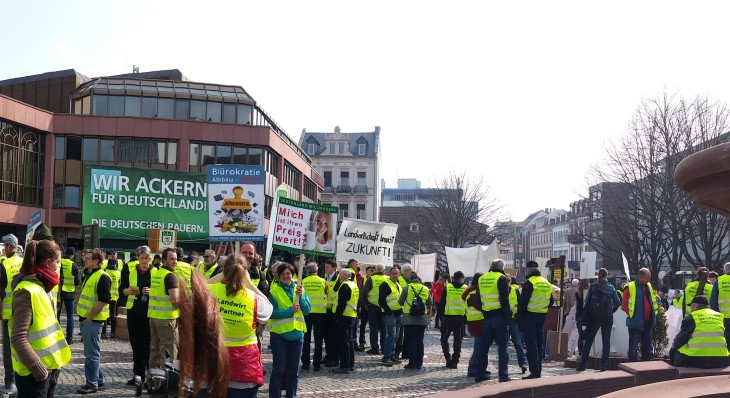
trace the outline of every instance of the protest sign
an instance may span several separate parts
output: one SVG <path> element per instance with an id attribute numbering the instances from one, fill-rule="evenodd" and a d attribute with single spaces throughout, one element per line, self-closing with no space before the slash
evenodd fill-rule
<path id="1" fill-rule="evenodd" d="M 351 259 L 356 259 L 362 264 L 382 264 L 388 267 L 393 265 L 393 248 L 398 226 L 397 224 L 381 223 L 357 219 L 344 219 L 342 223 L 338 237 L 338 249 L 339 257 L 344 261 Z"/>
<path id="2" fill-rule="evenodd" d="M 25 244 L 27 245 L 30 241 L 37 228 L 41 223 L 42 215 L 42 210 L 38 210 L 37 212 L 32 215 L 27 224 Z"/>
<path id="3" fill-rule="evenodd" d="M 265 174 L 263 166 L 223 165 L 207 165 L 209 232 L 211 241 L 264 241 L 264 186 Z"/>
<path id="4" fill-rule="evenodd" d="M 434 282 L 435 272 L 438 259 L 438 253 L 431 253 L 429 254 L 422 254 L 414 255 L 411 261 L 413 266 L 414 271 L 420 276 L 423 282 Z"/>
<path id="5" fill-rule="evenodd" d="M 273 237 L 273 248 L 297 253 L 312 254 L 322 256 L 334 256 L 337 248 L 335 231 L 337 223 L 337 214 L 339 210 L 337 207 L 297 201 L 285 198 L 281 198 L 277 209 Z"/>

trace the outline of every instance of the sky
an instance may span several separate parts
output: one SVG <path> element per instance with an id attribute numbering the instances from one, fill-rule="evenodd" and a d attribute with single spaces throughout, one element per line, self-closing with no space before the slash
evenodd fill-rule
<path id="1" fill-rule="evenodd" d="M 642 100 L 656 97 L 667 91 L 690 99 L 699 95 L 730 103 L 730 90 L 727 21 L 730 2 L 617 1 L 607 2 L 525 1 L 257 1 L 71 1 L 4 2 L 0 7 L 4 27 L 0 80 L 72 68 L 90 77 L 127 73 L 137 64 L 142 72 L 177 68 L 193 81 L 241 85 L 296 142 L 302 132 L 332 132 L 337 125 L 344 132 L 368 132 L 380 125 L 381 177 L 388 187 L 395 187 L 398 178 L 418 178 L 426 188 L 454 170 L 484 180 L 492 195 L 505 204 L 505 218 L 519 221 L 541 208 L 563 208 L 587 194 L 590 164 L 601 164 L 604 145 L 622 135 Z"/>

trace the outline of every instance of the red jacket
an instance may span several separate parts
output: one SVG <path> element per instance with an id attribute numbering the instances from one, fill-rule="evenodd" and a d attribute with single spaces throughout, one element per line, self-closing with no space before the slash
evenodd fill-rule
<path id="1" fill-rule="evenodd" d="M 430 290 L 433 298 L 434 303 L 439 303 L 441 300 L 443 292 L 445 288 L 446 287 L 442 284 L 438 283 L 434 283 Z"/>
<path id="2" fill-rule="evenodd" d="M 254 383 L 260 386 L 264 384 L 263 366 L 257 343 L 242 347 L 228 347 L 230 367 L 230 381 L 245 383 Z"/>

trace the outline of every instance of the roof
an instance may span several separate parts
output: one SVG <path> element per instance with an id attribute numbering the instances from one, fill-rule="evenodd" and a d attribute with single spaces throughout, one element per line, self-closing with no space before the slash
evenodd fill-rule
<path id="1" fill-rule="evenodd" d="M 109 76 L 105 76 L 103 77 L 116 78 L 132 78 L 143 79 L 160 80 L 183 81 L 190 81 L 180 70 L 176 69 L 170 69 L 168 70 L 150 71 L 146 72 L 136 73 L 132 73 Z"/>
<path id="2" fill-rule="evenodd" d="M 66 70 L 57 71 L 51 72 L 47 72 L 40 74 L 33 75 L 2 80 L 0 82 L 0 86 L 4 86 L 30 82 L 37 81 L 45 80 L 68 76 L 79 77 L 84 81 L 88 81 L 90 79 L 88 77 L 78 72 L 73 69 L 68 69 Z"/>
<path id="3" fill-rule="evenodd" d="M 374 132 L 329 133 L 315 132 L 303 132 L 300 138 L 299 143 L 300 147 L 306 151 L 308 143 L 315 143 L 319 146 L 313 156 L 326 156 L 330 153 L 325 153 L 327 150 L 326 141 L 337 140 L 344 137 L 348 143 L 347 151 L 354 156 L 377 156 L 379 149 L 379 127 L 376 127 Z M 364 143 L 368 143 L 365 155 L 358 155 L 358 143 Z M 331 156 L 341 156 L 339 154 Z"/>

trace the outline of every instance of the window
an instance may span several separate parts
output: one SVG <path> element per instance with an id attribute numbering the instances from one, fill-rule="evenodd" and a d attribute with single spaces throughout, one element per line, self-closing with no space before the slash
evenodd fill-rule
<path id="1" fill-rule="evenodd" d="M 125 101 L 123 96 L 108 96 L 108 110 L 107 114 L 110 116 L 124 116 L 124 105 Z"/>
<path id="2" fill-rule="evenodd" d="M 190 166 L 199 166 L 200 164 L 199 154 L 200 150 L 200 144 L 196 143 L 191 143 L 190 146 L 189 158 L 189 162 Z"/>
<path id="3" fill-rule="evenodd" d="M 250 125 L 251 123 L 251 106 L 247 105 L 237 104 L 237 124 Z"/>
<path id="4" fill-rule="evenodd" d="M 157 102 L 157 118 L 173 119 L 174 115 L 174 108 L 175 100 L 167 98 L 159 98 Z"/>
<path id="5" fill-rule="evenodd" d="M 331 187 L 332 185 L 332 171 L 324 171 L 324 186 L 327 187 Z"/>
<path id="6" fill-rule="evenodd" d="M 116 141 L 115 154 L 116 152 L 116 162 L 124 162 L 128 163 L 132 161 L 132 143 L 133 143 L 131 139 L 120 139 Z"/>
<path id="7" fill-rule="evenodd" d="M 366 172 L 357 172 L 357 185 L 361 187 L 366 187 L 367 185 L 367 183 Z"/>
<path id="8" fill-rule="evenodd" d="M 222 122 L 224 123 L 228 123 L 232 124 L 235 123 L 236 117 L 236 105 L 234 104 L 224 104 L 223 107 L 223 111 Z"/>
<path id="9" fill-rule="evenodd" d="M 55 184 L 54 186 L 53 197 L 53 207 L 55 208 L 59 208 L 63 207 L 63 194 L 64 186 L 60 184 Z"/>
<path id="10" fill-rule="evenodd" d="M 316 149 L 317 145 L 314 143 L 309 143 L 307 153 L 310 155 L 315 155 L 316 151 Z"/>
<path id="11" fill-rule="evenodd" d="M 366 155 L 367 148 L 367 144 L 363 143 L 359 143 L 358 146 L 358 155 Z"/>
<path id="12" fill-rule="evenodd" d="M 340 185 L 343 186 L 348 186 L 350 185 L 349 178 L 349 172 L 344 171 L 340 173 Z"/>
<path id="13" fill-rule="evenodd" d="M 189 117 L 189 112 L 190 104 L 188 100 L 180 99 L 175 100 L 175 111 L 174 118 L 178 120 L 187 120 Z"/>
<path id="14" fill-rule="evenodd" d="M 206 101 L 200 101 L 192 100 L 190 103 L 190 119 L 195 120 L 206 120 Z"/>
<path id="15" fill-rule="evenodd" d="M 250 147 L 252 148 L 248 148 L 248 164 L 251 165 L 262 165 L 263 152 L 263 148 L 262 148 Z"/>
<path id="16" fill-rule="evenodd" d="M 409 231 L 412 233 L 418 233 L 419 231 L 419 224 L 417 223 L 411 223 L 409 227 Z"/>
<path id="17" fill-rule="evenodd" d="M 166 152 L 165 147 L 165 142 L 153 141 L 150 147 L 150 163 L 155 164 L 165 164 L 165 156 Z"/>
<path id="18" fill-rule="evenodd" d="M 237 146 L 233 148 L 233 164 L 236 164 L 243 165 L 247 164 L 247 149 L 248 148 L 244 147 Z"/>
<path id="19" fill-rule="evenodd" d="M 215 163 L 214 150 L 214 146 L 212 145 L 208 145 L 204 144 L 202 145 L 201 154 L 201 165 L 206 165 L 213 164 Z"/>
<path id="20" fill-rule="evenodd" d="M 345 148 L 344 143 L 340 143 L 338 144 L 339 150 L 339 154 L 345 154 Z"/>
<path id="21" fill-rule="evenodd" d="M 124 116 L 139 117 L 141 112 L 141 98 L 139 97 L 127 96 L 125 97 L 125 101 Z"/>
<path id="22" fill-rule="evenodd" d="M 99 161 L 103 161 L 114 162 L 114 151 L 115 141 L 111 139 L 100 139 Z"/>
<path id="23" fill-rule="evenodd" d="M 332 143 L 330 143 L 329 146 L 329 154 L 333 155 L 335 152 L 336 144 Z"/>
<path id="24" fill-rule="evenodd" d="M 98 138 L 83 138 L 83 147 L 82 160 L 87 161 L 91 161 L 96 162 L 98 159 Z"/>
<path id="25" fill-rule="evenodd" d="M 93 95 L 93 114 L 98 115 L 107 115 L 108 111 L 108 96 L 104 95 Z"/>
<path id="26" fill-rule="evenodd" d="M 216 154 L 217 160 L 216 160 L 218 164 L 231 164 L 231 146 L 227 145 L 216 145 Z"/>
<path id="27" fill-rule="evenodd" d="M 149 151 L 150 141 L 142 139 L 135 139 L 134 142 L 132 162 L 137 163 L 149 164 L 150 162 L 149 155 Z"/>
<path id="28" fill-rule="evenodd" d="M 158 99 L 155 97 L 143 97 L 141 104 L 142 107 L 141 116 L 147 118 L 152 118 L 157 116 L 157 103 Z"/>
<path id="29" fill-rule="evenodd" d="M 56 136 L 55 141 L 55 159 L 65 159 L 65 137 L 63 136 Z"/>
<path id="30" fill-rule="evenodd" d="M 305 178 L 304 181 L 304 196 L 309 199 L 313 202 L 317 202 L 317 188 L 313 181 L 312 182 L 309 178 Z"/>
<path id="31" fill-rule="evenodd" d="M 357 215 L 356 213 L 358 219 L 365 219 L 366 217 L 366 208 L 365 204 L 357 204 L 356 207 L 357 211 Z"/>
<path id="32" fill-rule="evenodd" d="M 339 207 L 339 219 L 343 219 L 344 218 L 349 217 L 349 204 L 340 204 Z"/>
<path id="33" fill-rule="evenodd" d="M 80 206 L 79 201 L 80 187 L 72 185 L 65 185 L 65 194 L 64 207 L 69 208 L 79 208 Z"/>
<path id="34" fill-rule="evenodd" d="M 177 161 L 177 142 L 168 142 L 167 145 L 167 152 L 166 163 L 169 165 L 175 165 Z"/>
<path id="35" fill-rule="evenodd" d="M 71 160 L 81 160 L 81 156 L 82 154 L 81 149 L 81 145 L 82 141 L 80 137 L 68 136 L 66 138 L 66 159 Z"/>
<path id="36" fill-rule="evenodd" d="M 222 104 L 218 102 L 207 102 L 207 111 L 206 116 L 207 116 L 205 120 L 212 122 L 221 122 L 221 108 Z"/>

